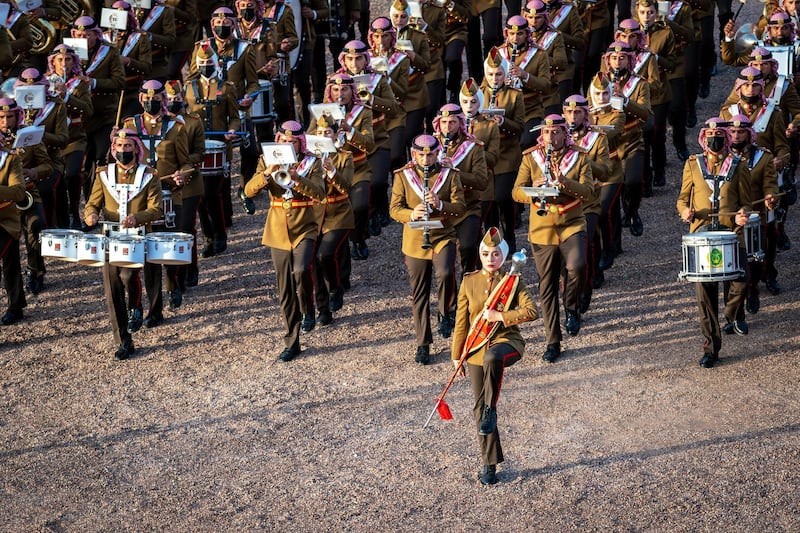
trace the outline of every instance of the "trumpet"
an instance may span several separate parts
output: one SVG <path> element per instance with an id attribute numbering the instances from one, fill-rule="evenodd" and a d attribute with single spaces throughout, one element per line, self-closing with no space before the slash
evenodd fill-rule
<path id="1" fill-rule="evenodd" d="M 430 211 L 430 207 L 425 198 L 429 190 L 429 176 L 431 168 L 432 167 L 426 166 L 423 169 L 423 200 L 425 203 L 426 213 L 424 219 L 425 223 L 429 221 Z M 426 226 L 423 229 L 423 240 L 422 249 L 427 250 L 432 248 L 430 233 L 430 228 Z"/>
<path id="2" fill-rule="evenodd" d="M 283 188 L 288 192 L 286 193 L 291 193 L 293 181 L 289 172 L 289 166 L 283 166 L 272 173 L 270 176 L 273 180 L 277 184 Z"/>
<path id="3" fill-rule="evenodd" d="M 544 164 L 545 187 L 553 187 L 551 166 L 552 162 L 552 155 L 553 149 L 552 144 L 548 144 L 546 151 L 545 163 Z M 548 204 L 546 196 L 543 195 L 539 197 L 539 206 L 536 212 L 537 215 L 542 217 L 548 215 Z"/>

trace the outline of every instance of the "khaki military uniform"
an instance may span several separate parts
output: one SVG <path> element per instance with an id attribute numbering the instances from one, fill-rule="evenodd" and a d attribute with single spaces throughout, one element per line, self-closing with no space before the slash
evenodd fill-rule
<path id="1" fill-rule="evenodd" d="M 155 4 L 140 21 L 141 31 L 146 32 L 152 47 L 152 63 L 151 78 L 163 81 L 167 79 L 169 56 L 176 43 L 177 38 L 175 18 L 173 10 L 167 6 L 159 5 Z"/>
<path id="2" fill-rule="evenodd" d="M 679 216 L 688 208 L 693 208 L 696 212 L 690 226 L 690 232 L 695 233 L 714 222 L 712 200 L 714 189 L 706 180 L 700 166 L 705 163 L 709 175 L 730 175 L 732 180 L 721 183 L 719 189 L 720 196 L 719 209 L 720 213 L 736 213 L 741 207 L 749 208 L 750 190 L 747 164 L 746 160 L 740 160 L 731 173 L 726 172 L 726 160 L 701 162 L 695 154 L 685 162 L 680 193 L 676 205 Z M 717 355 L 721 347 L 721 331 L 718 319 L 718 282 L 695 283 L 701 330 L 705 339 L 704 348 L 705 353 Z M 731 321 L 744 319 L 743 301 L 744 301 L 747 279 L 745 275 L 730 284 L 725 305 L 725 317 Z M 740 232 L 734 220 L 734 216 L 724 215 L 718 217 L 719 222 L 723 225 Z M 743 250 L 740 250 L 740 266 L 746 266 Z M 731 157 L 730 166 L 735 163 Z"/>
<path id="3" fill-rule="evenodd" d="M 145 32 L 135 32 L 122 39 L 122 45 L 119 49 L 121 57 L 126 57 L 131 61 L 124 67 L 125 73 L 125 83 L 123 99 L 123 117 L 131 116 L 142 110 L 138 99 L 140 87 L 144 81 L 153 78 L 153 63 L 151 43 Z"/>
<path id="4" fill-rule="evenodd" d="M 550 88 L 542 93 L 543 105 L 545 109 L 556 106 L 560 107 L 562 99 L 558 91 L 554 90 L 559 81 L 560 74 L 567 70 L 569 64 L 567 57 L 567 53 L 563 35 L 557 31 L 549 29 L 544 29 L 540 32 L 533 32 L 532 35 L 538 44 L 547 51 L 548 58 L 550 69 L 550 77 L 551 81 Z"/>
<path id="5" fill-rule="evenodd" d="M 94 49 L 89 51 L 89 61 L 83 64 L 84 70 L 87 77 L 91 78 L 89 82 L 92 92 L 92 100 L 94 111 L 92 115 L 88 120 L 84 117 L 85 131 L 90 134 L 105 126 L 114 125 L 119 99 L 119 92 L 123 89 L 125 81 L 125 72 L 117 49 L 107 42 L 99 41 Z M 105 154 L 96 154 L 101 158 Z"/>
<path id="6" fill-rule="evenodd" d="M 425 34 L 413 28 L 407 26 L 397 32 L 397 40 L 411 40 L 415 54 L 414 60 L 410 64 L 407 91 L 402 99 L 404 110 L 408 113 L 422 109 L 426 109 L 429 104 L 428 92 L 425 83 L 418 83 L 418 80 L 423 80 L 425 75 L 431 68 L 432 63 L 430 49 Z M 412 136 L 418 135 L 420 131 L 414 131 Z"/>
<path id="7" fill-rule="evenodd" d="M 763 131 L 756 130 L 756 137 L 755 142 L 758 146 L 771 150 L 776 158 L 782 159 L 787 164 L 789 160 L 789 147 L 785 132 L 786 126 L 783 115 L 777 106 L 770 114 L 769 118 Z M 740 114 L 747 116 L 755 127 L 762 114 L 767 112 L 768 108 L 767 104 L 753 108 L 748 112 L 749 105 L 742 103 L 738 103 L 727 107 L 723 107 L 720 111 L 720 117 L 727 121 L 729 121 L 733 115 Z"/>
<path id="8" fill-rule="evenodd" d="M 551 74 L 548 53 L 537 48 L 521 45 L 518 50 L 514 63 L 525 71 L 528 75 L 527 79 L 520 79 L 524 99 L 525 111 L 525 124 L 534 119 L 541 119 L 544 115 L 544 108 L 543 103 L 544 97 L 550 93 L 554 86 Z M 512 49 L 507 43 L 499 47 L 501 53 L 510 63 L 513 53 Z"/>
<path id="9" fill-rule="evenodd" d="M 584 30 L 583 22 L 576 7 L 569 3 L 563 4 L 554 2 L 550 4 L 555 7 L 549 11 L 550 25 L 559 32 L 564 42 L 567 59 L 567 65 L 565 69 L 561 70 L 557 69 L 556 81 L 560 84 L 563 82 L 570 81 L 570 88 L 575 75 L 575 70 L 574 52 L 583 50 L 586 45 L 586 33 Z"/>
<path id="10" fill-rule="evenodd" d="M 250 43 L 231 38 L 220 47 L 220 43 L 215 39 L 196 42 L 189 65 L 188 81 L 201 78 L 196 62 L 198 50 L 207 43 L 215 52 L 219 59 L 223 61 L 223 69 L 220 78 L 223 82 L 233 82 L 235 89 L 235 96 L 238 101 L 248 94 L 256 92 L 260 87 L 256 70 L 256 57 L 255 50 Z"/>

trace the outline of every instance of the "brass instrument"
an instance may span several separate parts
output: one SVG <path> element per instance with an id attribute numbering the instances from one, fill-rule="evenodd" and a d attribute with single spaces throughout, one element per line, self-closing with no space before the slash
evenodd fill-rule
<path id="1" fill-rule="evenodd" d="M 30 50 L 30 54 L 39 55 L 49 53 L 54 47 L 56 43 L 56 31 L 54 27 L 50 22 L 43 18 L 38 18 L 31 22 L 30 29 L 33 42 L 33 46 Z"/>
<path id="2" fill-rule="evenodd" d="M 551 166 L 552 162 L 552 155 L 553 149 L 552 144 L 548 144 L 546 151 L 545 163 L 544 165 L 545 187 L 553 187 Z M 548 213 L 548 204 L 546 196 L 542 195 L 539 199 L 539 206 L 536 212 L 537 216 L 546 216 Z"/>
<path id="3" fill-rule="evenodd" d="M 757 29 L 755 24 L 744 24 L 737 29 L 734 38 L 734 50 L 737 55 L 748 55 L 759 43 L 756 33 Z"/>
<path id="4" fill-rule="evenodd" d="M 84 15 L 92 16 L 94 12 L 92 0 L 59 0 L 59 6 L 61 10 L 61 17 L 56 23 L 57 29 L 65 29 L 70 27 L 77 18 Z"/>
<path id="5" fill-rule="evenodd" d="M 25 200 L 21 203 L 16 203 L 11 200 L 5 201 L 0 201 L 0 210 L 10 206 L 13 204 L 20 211 L 25 211 L 29 209 L 33 206 L 34 202 L 33 196 L 30 192 L 26 190 L 25 193 Z"/>
<path id="6" fill-rule="evenodd" d="M 425 223 L 429 221 L 430 213 L 431 209 L 425 198 L 429 190 L 429 176 L 431 167 L 425 166 L 423 169 L 423 202 L 425 203 L 426 213 L 424 219 Z M 430 233 L 430 228 L 426 225 L 423 229 L 423 240 L 422 249 L 427 250 L 432 248 Z"/>

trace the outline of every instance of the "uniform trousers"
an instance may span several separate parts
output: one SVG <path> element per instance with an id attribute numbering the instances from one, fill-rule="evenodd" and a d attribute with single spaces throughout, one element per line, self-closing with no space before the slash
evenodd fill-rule
<path id="1" fill-rule="evenodd" d="M 390 153 L 390 170 L 396 170 L 405 165 L 408 160 L 406 144 L 405 143 L 405 126 L 399 126 L 389 131 Z"/>
<path id="2" fill-rule="evenodd" d="M 483 63 L 491 47 L 502 45 L 503 38 L 501 29 L 502 15 L 500 6 L 484 10 L 480 15 L 471 17 L 468 23 L 468 34 L 475 37 L 467 40 L 467 63 L 470 77 L 474 78 L 478 84 L 482 83 L 484 76 L 484 68 Z M 481 22 L 483 22 L 483 31 L 481 31 Z M 477 37 L 482 35 L 482 39 Z"/>
<path id="3" fill-rule="evenodd" d="M 669 104 L 669 121 L 673 129 L 672 141 L 674 147 L 678 150 L 687 150 L 686 136 L 688 105 L 688 100 L 685 77 L 670 79 L 672 98 Z"/>
<path id="4" fill-rule="evenodd" d="M 118 344 L 132 337 L 127 331 L 128 309 L 141 308 L 141 283 L 139 275 L 140 269 L 135 269 L 120 267 L 106 263 L 102 268 L 103 283 L 108 313 L 114 341 Z M 126 290 L 127 292 L 127 304 L 126 301 Z"/>
<path id="5" fill-rule="evenodd" d="M 65 168 L 64 175 L 57 186 L 56 193 L 56 227 L 63 228 L 80 228 L 80 222 L 79 208 L 81 189 L 81 173 L 83 165 L 83 160 L 84 152 L 77 150 L 70 153 L 65 156 Z"/>
<path id="6" fill-rule="evenodd" d="M 272 260 L 276 273 L 276 278 L 280 304 L 286 327 L 284 340 L 286 348 L 300 346 L 299 339 L 301 321 L 303 315 L 313 316 L 314 312 L 312 267 L 314 259 L 315 239 L 302 239 L 296 248 L 286 250 L 270 247 Z"/>
<path id="7" fill-rule="evenodd" d="M 516 240 L 515 236 L 516 218 L 516 205 L 512 197 L 512 191 L 516 178 L 516 172 L 505 172 L 507 173 L 496 174 L 494 181 L 494 209 L 489 209 L 486 218 L 486 224 L 489 226 L 496 226 L 501 228 L 504 238 L 508 244 L 510 250 L 516 250 Z"/>
<path id="8" fill-rule="evenodd" d="M 596 268 L 599 261 L 599 248 L 595 246 L 598 240 L 596 235 L 600 216 L 595 213 L 590 213 L 585 215 L 587 228 L 586 237 L 586 265 L 581 292 L 581 299 L 587 308 L 593 292 L 592 281 L 596 273 Z"/>
<path id="9" fill-rule="evenodd" d="M 458 237 L 458 247 L 460 259 L 462 279 L 464 274 L 477 270 L 479 263 L 479 240 L 481 236 L 481 221 L 479 215 L 469 215 L 455 226 Z M 511 253 L 515 252 L 511 249 Z"/>
<path id="10" fill-rule="evenodd" d="M 23 287 L 19 247 L 19 240 L 14 238 L 4 229 L 0 227 L 0 258 L 2 261 L 2 274 L 4 286 L 7 293 L 8 305 L 8 311 L 21 312 L 27 305 Z M 12 205 L 9 209 L 16 209 Z"/>
<path id="11" fill-rule="evenodd" d="M 488 347 L 483 357 L 483 366 L 466 364 L 475 401 L 473 409 L 473 416 L 477 427 L 479 427 L 483 411 L 485 406 L 496 407 L 501 388 L 504 368 L 512 365 L 521 359 L 521 355 L 511 345 L 504 343 L 499 343 Z M 494 465 L 504 461 L 498 429 L 496 428 L 490 435 L 478 435 L 478 441 L 481 452 L 483 463 L 489 465 Z"/>
<path id="12" fill-rule="evenodd" d="M 387 149 L 378 149 L 373 154 L 368 157 L 369 164 L 372 170 L 372 175 L 370 187 L 369 216 L 371 219 L 380 214 L 385 215 L 388 219 L 389 213 L 389 204 L 388 195 L 390 168 L 390 151 Z"/>
<path id="13" fill-rule="evenodd" d="M 644 151 L 644 162 L 645 166 L 644 181 L 644 189 L 651 189 L 655 177 L 657 182 L 663 180 L 665 176 L 666 156 L 666 140 L 667 118 L 669 110 L 669 103 L 652 105 L 653 111 L 653 126 L 643 132 L 643 137 L 645 146 Z"/>
<path id="14" fill-rule="evenodd" d="M 370 181 L 362 181 L 353 186 L 350 190 L 349 195 L 355 220 L 355 228 L 351 233 L 350 237 L 352 242 L 364 242 L 369 236 L 367 228 L 370 211 Z"/>
<path id="15" fill-rule="evenodd" d="M 224 179 L 221 174 L 215 175 L 208 175 L 204 174 L 204 192 L 202 200 L 199 207 L 199 214 L 200 222 L 203 233 L 207 240 L 223 240 L 227 238 L 222 197 L 222 184 Z"/>
<path id="16" fill-rule="evenodd" d="M 606 46 L 604 28 L 598 28 L 590 32 L 584 50 L 575 50 L 576 75 L 574 79 L 573 93 L 587 94 L 589 85 L 593 77 L 600 69 L 600 60 Z"/>
<path id="17" fill-rule="evenodd" d="M 318 312 L 329 311 L 330 296 L 341 288 L 341 268 L 340 261 L 347 249 L 349 229 L 335 229 L 327 232 L 317 238 L 316 245 L 316 264 L 313 271 L 314 277 L 315 300 Z"/>
<path id="18" fill-rule="evenodd" d="M 422 133 L 426 115 L 426 108 L 423 108 L 407 112 L 405 126 L 405 145 L 407 148 L 411 146 L 414 138 Z"/>
<path id="19" fill-rule="evenodd" d="M 644 159 L 644 154 L 642 150 L 638 150 L 631 154 L 623 161 L 624 185 L 622 200 L 623 204 L 623 210 L 626 217 L 632 217 L 638 214 L 643 193 L 644 179 L 643 181 Z"/>
<path id="20" fill-rule="evenodd" d="M 201 200 L 200 195 L 187 198 L 183 198 L 179 218 L 176 211 L 176 218 L 178 221 L 179 232 L 188 233 L 193 236 L 192 253 L 192 264 L 179 266 L 177 276 L 178 285 L 182 291 L 186 289 L 185 283 L 190 271 L 193 277 L 197 277 L 198 267 L 198 250 L 196 224 L 198 208 Z"/>
<path id="21" fill-rule="evenodd" d="M 546 344 L 555 344 L 560 342 L 562 338 L 559 316 L 559 293 L 560 277 L 562 270 L 562 262 L 566 267 L 566 277 L 564 303 L 566 310 L 572 312 L 577 312 L 580 289 L 583 279 L 586 263 L 586 233 L 582 231 L 571 236 L 557 245 L 544 245 L 532 244 L 532 251 L 539 278 L 539 294 L 546 334 Z"/>
<path id="22" fill-rule="evenodd" d="M 701 331 L 704 338 L 704 352 L 717 355 L 721 347 L 721 329 L 718 317 L 719 291 L 718 282 L 695 283 L 695 288 Z M 744 300 L 746 296 L 747 274 L 738 279 L 724 284 L 729 284 L 726 293 L 724 316 L 731 321 L 744 319 Z M 746 266 L 746 254 L 739 248 L 740 264 L 743 257 Z"/>
<path id="23" fill-rule="evenodd" d="M 535 117 L 524 123 L 521 135 L 520 142 L 522 150 L 525 150 L 530 147 L 535 145 L 538 141 L 539 135 L 539 131 L 530 131 L 541 123 L 542 119 L 538 117 Z"/>
<path id="24" fill-rule="evenodd" d="M 621 249 L 621 231 L 620 208 L 620 198 L 623 186 L 620 182 L 613 184 L 600 186 L 601 214 L 598 223 L 601 237 L 602 249 L 602 257 L 614 258 Z"/>
<path id="25" fill-rule="evenodd" d="M 429 346 L 432 342 L 432 333 L 430 319 L 430 295 L 432 283 L 432 269 L 435 268 L 437 287 L 439 312 L 446 316 L 451 315 L 455 308 L 456 298 L 455 262 L 456 248 L 455 241 L 451 241 L 437 253 L 433 253 L 432 260 L 414 258 L 406 255 L 405 260 L 408 273 L 412 299 L 412 314 L 415 330 L 417 346 Z"/>
<path id="26" fill-rule="evenodd" d="M 693 42 L 686 45 L 685 60 L 685 74 L 686 101 L 688 114 L 695 113 L 700 83 L 700 69 L 701 43 L 697 42 Z M 714 21 L 710 16 L 706 18 Z"/>
<path id="27" fill-rule="evenodd" d="M 87 138 L 88 142 L 85 154 L 84 169 L 88 178 L 82 183 L 83 189 L 84 199 L 88 200 L 93 186 L 95 165 L 100 166 L 106 163 L 109 150 L 111 145 L 110 136 L 114 124 L 109 124 L 100 127 L 92 132 L 87 132 Z"/>
<path id="28" fill-rule="evenodd" d="M 21 220 L 25 241 L 27 256 L 27 264 L 29 269 L 38 275 L 43 275 L 46 271 L 44 261 L 41 254 L 41 244 L 39 240 L 41 232 L 45 227 L 44 222 L 45 218 L 43 204 L 36 200 L 30 209 L 21 212 Z"/>
<path id="29" fill-rule="evenodd" d="M 425 126 L 425 131 L 433 131 L 433 120 L 436 116 L 438 111 L 444 103 L 443 96 L 444 94 L 445 78 L 434 80 L 426 82 L 429 98 L 429 103 L 426 111 Z"/>
<path id="30" fill-rule="evenodd" d="M 56 204 L 56 192 L 62 179 L 61 173 L 54 171 L 47 177 L 37 182 L 36 186 L 39 191 L 42 202 L 43 211 L 42 212 L 44 227 L 51 228 L 56 227 L 56 218 L 55 214 Z"/>
<path id="31" fill-rule="evenodd" d="M 458 98 L 462 82 L 463 68 L 462 56 L 465 46 L 465 42 L 460 39 L 454 39 L 446 45 L 444 56 L 443 58 L 446 77 L 445 89 L 450 92 L 446 97 L 448 103 L 459 103 Z"/>

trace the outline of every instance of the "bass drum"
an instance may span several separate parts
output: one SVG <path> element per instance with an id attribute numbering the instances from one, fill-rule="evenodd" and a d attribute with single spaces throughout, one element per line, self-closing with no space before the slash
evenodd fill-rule
<path id="1" fill-rule="evenodd" d="M 299 45 L 296 48 L 289 52 L 289 61 L 291 71 L 294 72 L 299 65 L 301 60 L 304 46 L 303 23 L 304 20 L 301 14 L 301 0 L 287 0 L 285 3 L 291 7 L 293 12 L 296 32 L 300 39 Z"/>

